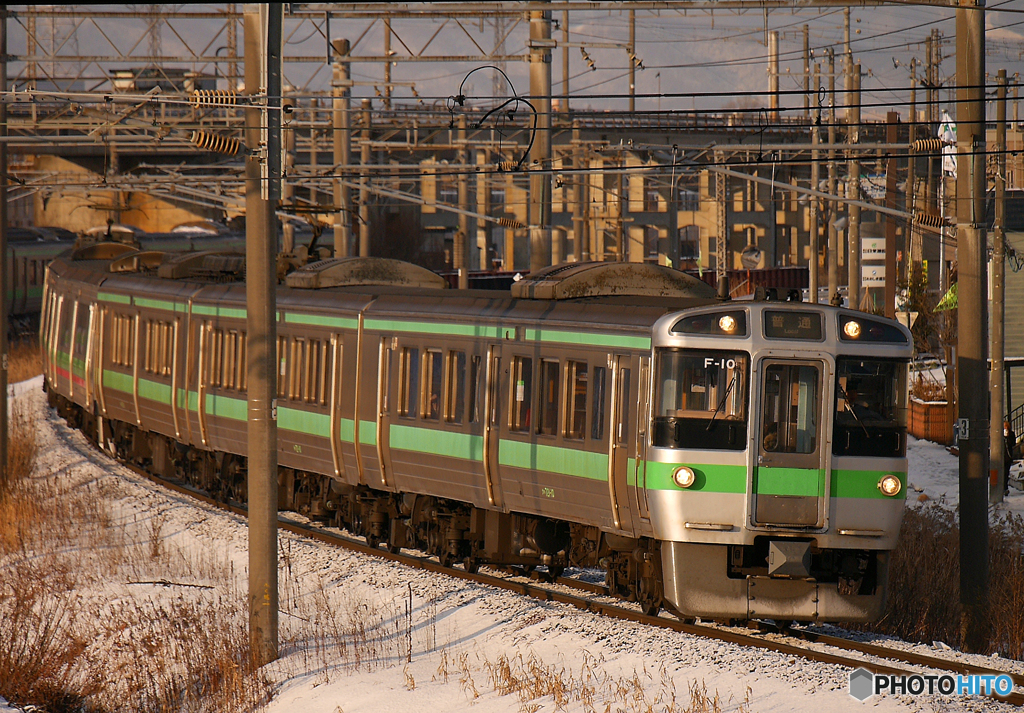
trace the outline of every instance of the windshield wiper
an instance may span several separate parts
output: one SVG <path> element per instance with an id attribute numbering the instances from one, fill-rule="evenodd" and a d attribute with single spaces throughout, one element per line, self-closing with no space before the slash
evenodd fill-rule
<path id="1" fill-rule="evenodd" d="M 709 432 L 718 414 L 724 407 L 730 393 L 736 381 L 738 375 L 735 372 L 720 402 L 713 413 L 705 430 Z"/>
<path id="2" fill-rule="evenodd" d="M 853 417 L 857 423 L 862 429 L 866 438 L 870 437 L 866 426 L 853 409 L 849 398 L 844 388 L 837 381 L 836 385 L 838 390 L 844 401 L 844 410 L 848 411 Z"/>

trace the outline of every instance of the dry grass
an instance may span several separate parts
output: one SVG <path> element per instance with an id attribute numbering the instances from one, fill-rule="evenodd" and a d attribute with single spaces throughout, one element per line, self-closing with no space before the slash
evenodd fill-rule
<path id="1" fill-rule="evenodd" d="M 33 378 L 42 373 L 42 365 L 37 337 L 29 337 L 12 342 L 9 346 L 8 379 L 9 383 L 15 383 Z"/>
<path id="2" fill-rule="evenodd" d="M 919 373 L 910 385 L 910 395 L 923 402 L 946 401 L 946 390 L 945 385 L 940 383 L 933 379 L 926 379 Z"/>
<path id="3" fill-rule="evenodd" d="M 0 632 L 0 695 L 20 705 L 34 705 L 48 711 L 252 711 L 269 697 L 269 682 L 261 675 L 249 652 L 246 601 L 237 591 L 235 572 L 216 550 L 181 549 L 168 538 L 163 515 L 146 519 L 115 512 L 108 503 L 119 495 L 111 479 L 91 480 L 73 473 L 31 474 L 36 446 L 34 424 L 16 409 L 12 419 L 11 454 L 13 478 L 0 501 Z"/>
<path id="4" fill-rule="evenodd" d="M 941 641 L 960 650 L 964 645 L 960 624 L 962 609 L 959 601 L 960 583 L 960 557 L 959 527 L 956 513 L 948 508 L 936 504 L 923 508 L 907 508 L 898 544 L 891 561 L 887 608 L 882 620 L 869 628 L 873 631 L 898 636 L 910 641 L 926 642 Z M 983 653 L 996 653 L 1006 658 L 1024 659 L 1024 519 L 1014 514 L 990 527 L 989 546 L 989 640 Z"/>

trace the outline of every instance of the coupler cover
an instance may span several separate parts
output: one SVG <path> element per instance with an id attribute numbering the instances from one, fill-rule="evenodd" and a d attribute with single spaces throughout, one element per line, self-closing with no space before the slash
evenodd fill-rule
<path id="1" fill-rule="evenodd" d="M 768 569 L 769 575 L 778 576 L 808 577 L 810 573 L 810 565 L 811 559 L 809 542 L 785 540 L 772 540 L 769 547 Z"/>

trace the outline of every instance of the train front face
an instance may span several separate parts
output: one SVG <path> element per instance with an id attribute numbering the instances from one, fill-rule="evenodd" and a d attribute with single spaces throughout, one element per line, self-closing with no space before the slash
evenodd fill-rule
<path id="1" fill-rule="evenodd" d="M 661 541 L 666 600 L 682 615 L 714 619 L 766 618 L 805 621 L 870 621 L 880 617 L 884 605 L 889 555 L 896 543 L 906 497 L 906 373 L 913 346 L 909 331 L 898 323 L 862 313 L 820 305 L 747 301 L 669 315 L 655 324 L 650 426 L 646 467 L 639 486 L 657 538 Z"/>

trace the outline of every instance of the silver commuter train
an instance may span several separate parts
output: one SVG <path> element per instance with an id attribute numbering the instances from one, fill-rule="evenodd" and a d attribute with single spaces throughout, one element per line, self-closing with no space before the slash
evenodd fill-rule
<path id="1" fill-rule="evenodd" d="M 566 566 L 601 566 L 611 590 L 653 612 L 663 607 L 685 618 L 865 621 L 879 617 L 884 603 L 888 556 L 896 542 L 906 492 L 906 366 L 912 350 L 908 331 L 893 321 L 832 307 L 773 301 L 717 301 L 704 284 L 663 267 L 605 263 L 555 266 L 515 286 L 512 293 L 444 291 L 437 276 L 379 259 L 343 259 L 316 262 L 291 274 L 278 294 L 278 404 L 280 504 L 347 527 L 374 544 L 422 548 L 449 564 L 502 563 L 559 572 Z M 167 256 L 96 246 L 54 263 L 47 276 L 41 339 L 49 401 L 73 423 L 118 455 L 225 495 L 245 496 L 245 314 L 241 259 L 222 255 Z"/>

